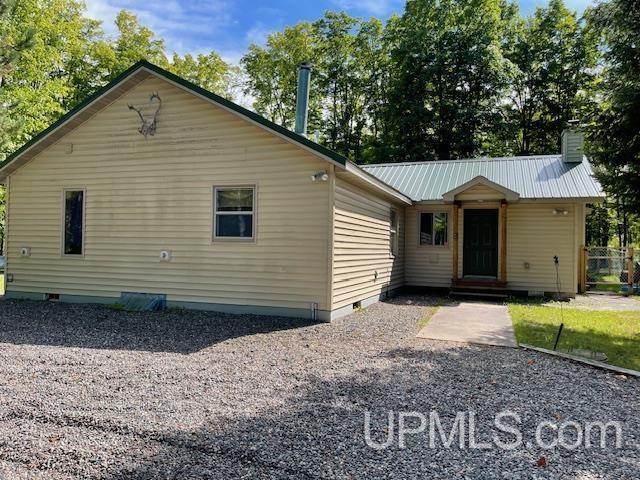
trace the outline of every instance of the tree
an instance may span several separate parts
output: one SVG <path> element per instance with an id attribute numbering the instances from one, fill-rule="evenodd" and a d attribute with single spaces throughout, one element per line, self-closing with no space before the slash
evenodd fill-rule
<path id="1" fill-rule="evenodd" d="M 11 31 L 10 24 L 15 13 L 16 3 L 12 0 L 0 0 L 0 99 L 7 99 L 3 91 L 6 84 L 6 76 L 12 72 L 15 62 L 17 62 L 23 52 L 32 46 L 35 32 L 33 28 L 26 29 L 20 35 L 16 35 Z M 11 108 L 15 106 L 14 102 L 5 101 L 0 101 L 0 131 L 6 136 L 14 131 L 17 126 L 8 115 Z M 5 192 L 4 187 L 0 184 L 0 255 L 4 252 L 4 246 L 5 204 Z M 0 149 L 0 162 L 5 158 L 0 147 Z"/>
<path id="2" fill-rule="evenodd" d="M 640 7 L 640 0 L 611 0 L 600 5 L 588 15 L 594 27 L 600 34 L 603 43 L 604 57 L 602 80 L 597 91 L 600 100 L 597 110 L 592 114 L 588 132 L 588 148 L 598 168 L 597 175 L 606 191 L 622 205 L 627 213 L 640 214 L 640 136 L 639 131 L 640 107 L 640 50 L 637 45 L 640 34 L 640 23 L 637 18 Z"/>
<path id="3" fill-rule="evenodd" d="M 241 59 L 241 63 L 247 75 L 247 80 L 245 92 L 255 98 L 253 108 L 260 114 L 277 123 L 293 129 L 295 114 L 297 75 L 297 66 L 304 61 L 310 61 L 315 65 L 313 26 L 307 22 L 302 22 L 287 28 L 283 31 L 270 34 L 264 47 L 253 44 L 249 46 L 248 51 Z M 310 93 L 309 110 L 309 130 L 313 131 L 318 125 L 321 114 L 320 101 L 320 95 L 317 89 L 312 88 Z"/>
<path id="4" fill-rule="evenodd" d="M 567 9 L 562 0 L 551 0 L 547 8 L 538 8 L 525 33 L 525 40 L 528 60 L 521 57 L 519 64 L 530 80 L 531 103 L 526 120 L 529 124 L 528 134 L 524 139 L 521 153 L 552 153 L 560 151 L 561 141 L 561 133 L 569 120 L 581 117 L 581 101 L 580 94 L 584 92 L 590 80 L 589 69 L 595 66 L 595 47 L 589 44 L 575 13 Z"/>
<path id="5" fill-rule="evenodd" d="M 384 47 L 383 35 L 384 27 L 379 20 L 373 19 L 366 21 L 349 16 L 344 13 L 326 12 L 323 18 L 314 23 L 316 74 L 314 87 L 320 90 L 322 97 L 322 121 L 320 127 L 320 137 L 328 147 L 356 161 L 362 161 L 365 155 L 372 155 L 365 150 L 376 141 L 380 133 L 382 112 L 388 80 L 388 52 Z"/>
<path id="6" fill-rule="evenodd" d="M 614 232 L 614 218 L 609 208 L 604 205 L 594 205 L 590 214 L 586 218 L 586 245 L 597 246 L 607 246 L 609 244 Z"/>
<path id="7" fill-rule="evenodd" d="M 203 88 L 213 92 L 231 100 L 238 85 L 239 81 L 240 69 L 236 66 L 228 65 L 215 51 L 208 54 L 199 54 L 196 58 L 189 54 L 182 57 L 174 53 L 172 60 L 168 67 L 170 71 Z"/>
<path id="8" fill-rule="evenodd" d="M 388 129 L 385 140 L 390 144 L 393 161 L 410 161 L 467 157 L 480 152 L 483 135 L 490 130 L 496 115 L 497 98 L 503 87 L 505 62 L 500 51 L 502 3 L 498 0 L 412 0 L 407 3 L 405 13 L 393 28 L 397 39 L 391 53 L 394 66 L 394 74 L 389 93 Z"/>
<path id="9" fill-rule="evenodd" d="M 166 67 L 168 63 L 165 51 L 164 39 L 158 38 L 152 30 L 140 24 L 136 15 L 126 10 L 121 10 L 116 17 L 115 23 L 118 31 L 118 35 L 106 57 L 101 59 L 112 76 L 122 72 L 141 59 L 147 60 L 162 67 Z"/>
<path id="10" fill-rule="evenodd" d="M 83 17 L 84 5 L 76 0 L 22 0 L 16 3 L 9 26 L 5 30 L 5 37 L 11 43 L 15 43 L 30 33 L 34 32 L 29 49 L 23 52 L 14 62 L 14 67 L 2 77 L 3 86 L 0 95 L 0 103 L 13 105 L 7 117 L 17 127 L 9 132 L 3 130 L 0 140 L 0 151 L 5 154 L 14 150 L 29 139 L 35 133 L 45 128 L 56 119 L 74 103 L 75 90 L 69 68 L 73 64 L 79 64 L 86 60 L 85 52 L 87 43 L 91 41 L 96 23 Z"/>

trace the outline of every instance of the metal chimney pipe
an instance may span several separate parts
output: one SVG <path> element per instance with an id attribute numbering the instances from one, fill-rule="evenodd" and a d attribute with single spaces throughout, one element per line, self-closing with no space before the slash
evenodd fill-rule
<path id="1" fill-rule="evenodd" d="M 300 62 L 298 69 L 298 77 L 296 102 L 295 133 L 306 136 L 307 132 L 308 112 L 309 92 L 310 90 L 311 62 Z"/>

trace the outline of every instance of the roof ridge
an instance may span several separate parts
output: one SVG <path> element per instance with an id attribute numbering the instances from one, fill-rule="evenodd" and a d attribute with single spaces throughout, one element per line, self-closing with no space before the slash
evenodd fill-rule
<path id="1" fill-rule="evenodd" d="M 437 160 L 413 162 L 394 162 L 358 165 L 361 168 L 365 169 L 377 167 L 389 167 L 396 166 L 417 165 L 438 164 L 459 163 L 480 162 L 503 161 L 517 161 L 544 158 L 560 157 L 562 154 L 556 154 L 539 155 L 517 156 L 493 157 L 481 157 L 465 159 Z"/>

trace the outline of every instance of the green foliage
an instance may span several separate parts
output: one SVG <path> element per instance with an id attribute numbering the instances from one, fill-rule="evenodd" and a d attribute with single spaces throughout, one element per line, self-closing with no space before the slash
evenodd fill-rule
<path id="1" fill-rule="evenodd" d="M 584 113 L 589 104 L 589 94 L 594 78 L 592 71 L 597 58 L 596 44 L 574 12 L 567 9 L 562 0 L 551 0 L 547 8 L 538 8 L 533 16 L 524 22 L 518 21 L 513 33 L 513 44 L 504 51 L 512 66 L 507 97 L 509 101 L 503 105 L 502 112 L 504 121 L 495 141 L 505 140 L 514 152 L 519 155 L 556 153 L 560 151 L 561 133 L 569 120 L 584 117 Z"/>
<path id="2" fill-rule="evenodd" d="M 467 157 L 479 152 L 482 137 L 490 131 L 495 118 L 500 93 L 505 81 L 505 62 L 500 46 L 503 31 L 502 12 L 504 5 L 498 0 L 412 0 L 407 3 L 405 13 L 394 28 L 395 43 L 391 53 L 394 71 L 394 77 L 390 86 L 388 130 L 385 134 L 395 161 L 408 161 Z"/>
<path id="3" fill-rule="evenodd" d="M 315 64 L 313 26 L 307 22 L 302 22 L 292 27 L 286 27 L 283 31 L 270 34 L 264 47 L 253 44 L 249 46 L 247 53 L 243 56 L 241 63 L 247 75 L 246 93 L 252 95 L 255 99 L 253 107 L 257 112 L 272 121 L 292 129 L 294 125 L 296 96 L 297 74 L 297 65 L 304 61 L 310 61 Z M 311 92 L 309 102 L 309 132 L 318 127 L 321 109 L 318 90 L 314 88 Z"/>
<path id="4" fill-rule="evenodd" d="M 600 5 L 588 15 L 594 30 L 599 34 L 604 55 L 604 61 L 602 67 L 602 80 L 597 89 L 599 101 L 591 117 L 588 139 L 590 152 L 598 168 L 598 177 L 606 190 L 612 196 L 631 214 L 640 214 L 640 136 L 639 132 L 640 118 L 640 50 L 637 45 L 640 34 L 640 23 L 638 19 L 640 8 L 640 0 L 611 0 Z"/>
<path id="5" fill-rule="evenodd" d="M 6 153 L 15 149 L 25 142 L 36 132 L 45 128 L 66 110 L 69 98 L 73 96 L 73 87 L 67 66 L 72 62 L 81 63 L 84 56 L 85 45 L 92 36 L 97 24 L 83 17 L 84 5 L 74 0 L 21 0 L 13 10 L 10 20 L 3 36 L 12 44 L 34 31 L 30 46 L 14 62 L 14 67 L 4 75 L 2 89 L 0 93 L 0 103 L 7 103 L 13 105 L 6 116 L 13 127 L 10 131 L 4 130 L 0 139 L 0 151 Z"/>
<path id="6" fill-rule="evenodd" d="M 189 54 L 182 57 L 174 53 L 171 63 L 166 67 L 171 71 L 177 75 L 205 89 L 220 95 L 228 99 L 232 100 L 240 86 L 240 81 L 241 71 L 239 67 L 230 65 L 224 61 L 215 51 L 208 54 L 199 54 L 196 58 Z"/>
<path id="7" fill-rule="evenodd" d="M 370 146 L 378 142 L 383 128 L 382 108 L 385 104 L 389 72 L 389 57 L 383 37 L 384 29 L 382 22 L 376 19 L 366 21 L 352 17 L 344 13 L 327 12 L 324 17 L 313 23 L 303 22 L 270 35 L 264 47 L 252 45 L 242 60 L 247 76 L 246 93 L 253 95 L 255 110 L 273 121 L 292 128 L 294 122 L 298 63 L 309 60 L 313 65 L 309 113 L 309 133 L 330 148 L 357 161 L 371 155 Z"/>
<path id="8" fill-rule="evenodd" d="M 9 116 L 17 102 L 6 95 L 7 77 L 12 74 L 16 63 L 24 52 L 33 46 L 35 32 L 33 27 L 22 29 L 18 34 L 13 27 L 12 23 L 16 15 L 16 2 L 12 0 L 0 0 L 0 142 L 16 132 L 19 126 L 19 122 Z M 0 256 L 4 251 L 4 235 L 5 213 L 6 207 L 4 186 L 0 185 Z M 0 294 L 4 293 L 3 277 L 0 277 Z M 2 152 L 0 148 L 0 162 L 3 158 Z"/>
<path id="9" fill-rule="evenodd" d="M 611 210 L 604 205 L 594 205 L 591 212 L 586 219 L 586 245 L 597 246 L 608 246 L 614 234 L 614 223 L 615 219 Z"/>

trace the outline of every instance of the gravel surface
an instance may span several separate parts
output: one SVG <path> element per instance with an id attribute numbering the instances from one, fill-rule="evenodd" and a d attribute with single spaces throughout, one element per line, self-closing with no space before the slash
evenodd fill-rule
<path id="1" fill-rule="evenodd" d="M 640 478 L 640 382 L 532 352 L 496 347 L 471 347 L 416 339 L 419 322 L 436 298 L 412 296 L 379 303 L 332 324 L 315 324 L 289 319 L 226 315 L 196 312 L 128 313 L 101 307 L 0 300 L 0 478 L 192 479 L 215 478 L 338 478 L 623 479 Z M 446 449 L 437 436 L 431 449 L 428 432 L 407 436 L 405 449 L 396 442 L 381 451 L 365 445 L 365 411 L 370 411 L 372 436 L 382 442 L 388 411 L 437 412 L 447 434 L 457 412 L 476 411 L 476 439 L 483 442 L 492 439 L 494 415 L 508 409 L 520 415 L 524 442 L 532 441 L 539 421 L 580 423 L 607 420 L 623 421 L 623 448 L 616 449 L 610 440 L 606 448 L 544 449 L 534 443 L 510 450 L 469 448 L 469 442 Z M 498 432 L 503 441 L 512 442 L 514 436 Z"/>

